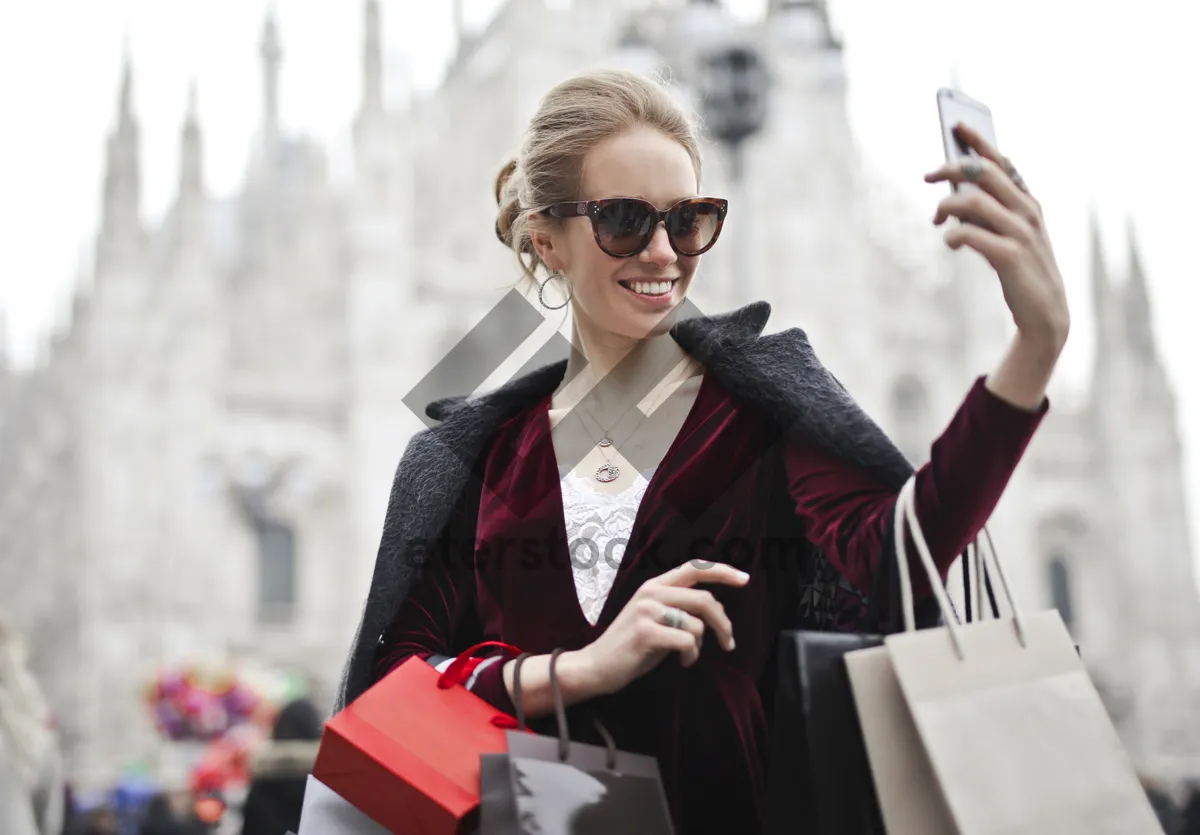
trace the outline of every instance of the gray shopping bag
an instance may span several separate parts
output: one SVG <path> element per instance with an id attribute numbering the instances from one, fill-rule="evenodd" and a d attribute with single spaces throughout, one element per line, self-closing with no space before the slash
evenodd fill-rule
<path id="1" fill-rule="evenodd" d="M 940 583 L 915 511 L 913 479 L 901 490 L 898 503 L 947 624 L 943 628 L 913 631 L 888 636 L 884 642 L 903 698 L 959 835 L 1009 835 L 1046 832 L 1058 835 L 1161 835 L 1162 831 L 1110 718 L 1058 612 L 1048 611 L 1025 616 L 1017 609 L 1001 565 L 993 551 L 984 549 L 1012 617 L 960 624 Z M 905 538 L 897 525 L 897 547 L 906 617 L 912 605 Z"/>

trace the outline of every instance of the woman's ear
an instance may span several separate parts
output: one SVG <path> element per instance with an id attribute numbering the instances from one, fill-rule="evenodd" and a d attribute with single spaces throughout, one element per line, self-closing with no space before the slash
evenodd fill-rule
<path id="1" fill-rule="evenodd" d="M 550 271 L 562 272 L 565 266 L 560 252 L 556 248 L 556 237 L 550 229 L 546 228 L 546 217 L 540 213 L 533 213 L 529 219 L 529 226 L 531 242 L 540 259 Z"/>

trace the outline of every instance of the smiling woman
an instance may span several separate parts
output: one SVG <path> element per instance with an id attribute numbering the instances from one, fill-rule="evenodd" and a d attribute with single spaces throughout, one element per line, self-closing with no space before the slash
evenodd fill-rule
<path id="1" fill-rule="evenodd" d="M 519 689 L 533 728 L 554 733 L 550 659 L 556 656 L 558 685 L 573 740 L 603 745 L 591 720 L 600 720 L 620 750 L 656 757 L 676 831 L 683 835 L 763 833 L 777 637 L 782 628 L 871 633 L 889 609 L 890 531 L 897 493 L 913 474 L 912 466 L 821 364 L 799 329 L 763 336 L 770 308 L 762 301 L 719 316 L 683 315 L 702 258 L 718 241 L 728 204 L 703 190 L 697 127 L 665 85 L 635 73 L 607 70 L 571 77 L 547 93 L 519 149 L 496 179 L 497 237 L 513 251 L 546 308 L 570 307 L 574 347 L 570 359 L 532 371 L 487 394 L 432 403 L 426 413 L 442 423 L 413 438 L 396 473 L 371 591 L 338 701 L 345 705 L 398 665 L 417 659 L 438 666 L 479 641 L 496 641 L 526 652 Z M 1025 333 L 990 380 L 979 377 L 915 477 L 917 512 L 942 576 L 988 519 L 1047 406 L 1043 387 L 1056 356 L 1059 315 L 1048 246 L 1032 235 L 1036 251 L 959 235 L 951 245 L 998 249 L 1008 301 Z M 514 714 L 514 661 L 496 657 L 474 666 L 466 687 L 500 710 Z M 998 165 L 980 180 L 1035 221 L 1034 205 L 1001 189 L 1012 185 Z M 930 607 L 921 605 L 920 624 L 932 624 Z M 956 215 L 967 210 L 948 201 L 941 211 Z M 799 777 L 794 792 L 812 794 Z"/>

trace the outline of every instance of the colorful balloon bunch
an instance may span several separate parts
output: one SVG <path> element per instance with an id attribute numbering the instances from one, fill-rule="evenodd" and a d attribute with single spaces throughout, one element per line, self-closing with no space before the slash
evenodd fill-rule
<path id="1" fill-rule="evenodd" d="M 196 667 L 190 667 L 180 670 L 161 670 L 148 688 L 147 697 L 157 728 L 162 735 L 173 741 L 210 741 L 220 738 L 233 728 L 243 723 L 261 720 L 270 707 L 249 687 L 230 672 L 213 673 Z"/>

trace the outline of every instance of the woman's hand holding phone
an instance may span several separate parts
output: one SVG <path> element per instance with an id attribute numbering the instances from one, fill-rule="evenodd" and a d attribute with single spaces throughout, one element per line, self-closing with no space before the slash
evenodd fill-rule
<path id="1" fill-rule="evenodd" d="M 932 222 L 939 226 L 952 216 L 964 222 L 946 231 L 943 239 L 952 250 L 966 247 L 980 253 L 995 270 L 1018 332 L 1003 363 L 988 379 L 989 388 L 1004 399 L 1025 408 L 1037 408 L 1042 401 L 1050 377 L 1070 330 L 1070 316 L 1064 284 L 1045 225 L 1042 209 L 1010 163 L 981 133 L 961 124 L 954 128 L 954 136 L 976 153 L 948 163 L 924 176 L 926 182 L 972 183 L 979 188 L 955 191 L 940 202 Z"/>

